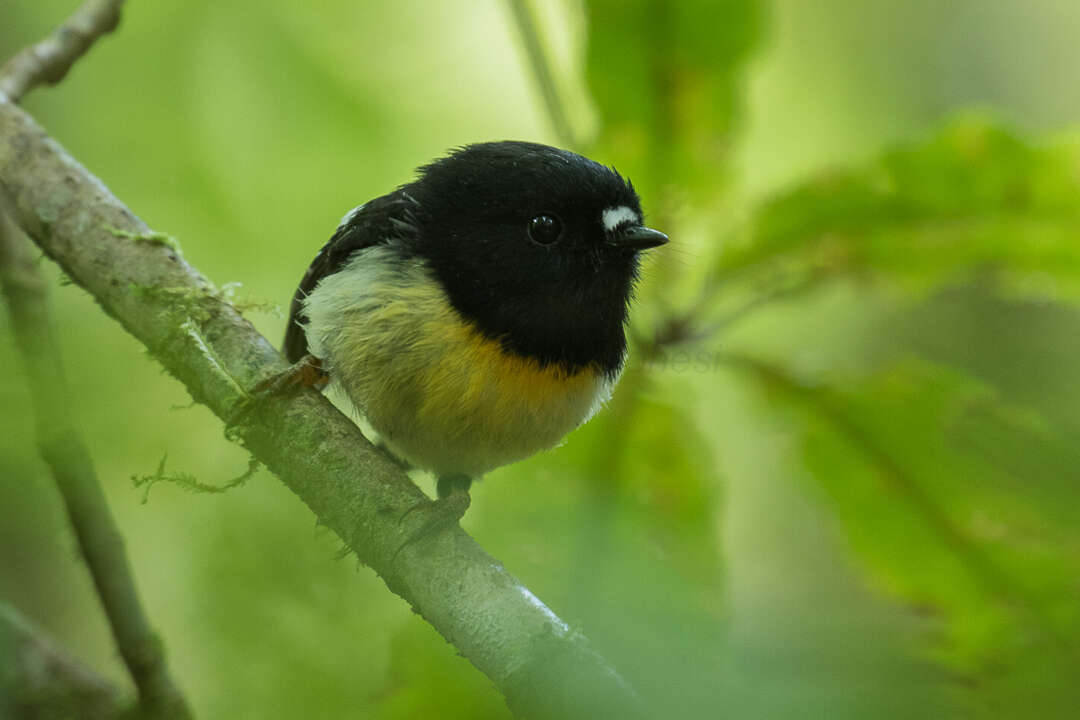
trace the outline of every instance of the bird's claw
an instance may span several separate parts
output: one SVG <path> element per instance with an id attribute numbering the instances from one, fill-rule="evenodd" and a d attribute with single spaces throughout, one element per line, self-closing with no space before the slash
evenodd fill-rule
<path id="1" fill-rule="evenodd" d="M 322 360 L 309 354 L 305 356 L 288 368 L 257 383 L 251 391 L 251 395 L 268 395 L 277 394 L 295 387 L 312 388 L 320 391 L 325 388 L 331 376 L 322 368 Z"/>
<path id="2" fill-rule="evenodd" d="M 402 522 L 415 513 L 421 513 L 425 516 L 418 526 L 410 531 L 408 536 L 394 553 L 393 562 L 408 547 L 433 539 L 447 529 L 457 525 L 471 504 L 470 496 L 466 490 L 457 490 L 434 501 L 423 500 L 407 510 L 398 521 Z"/>
<path id="3" fill-rule="evenodd" d="M 258 382 L 249 390 L 243 400 L 236 405 L 227 424 L 230 427 L 234 427 L 263 399 L 275 396 L 298 388 L 313 388 L 320 391 L 329 383 L 329 375 L 322 368 L 322 360 L 311 355 L 307 355 L 293 365 Z"/>

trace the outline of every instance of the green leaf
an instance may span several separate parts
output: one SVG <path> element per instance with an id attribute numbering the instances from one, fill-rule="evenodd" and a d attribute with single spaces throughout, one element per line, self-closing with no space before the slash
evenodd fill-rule
<path id="1" fill-rule="evenodd" d="M 942 629 L 932 651 L 964 684 L 978 690 L 967 699 L 995 709 L 988 717 L 1062 717 L 1078 698 L 1074 678 L 1080 653 L 1080 488 L 1077 482 L 1075 443 L 1029 408 L 1004 403 L 996 390 L 957 371 L 919 361 L 901 362 L 868 378 L 827 386 L 810 384 L 782 368 L 744 357 L 736 362 L 760 381 L 778 405 L 797 408 L 806 466 L 829 495 L 853 547 L 863 556 L 880 585 L 909 602 L 914 611 L 939 617 Z"/>
<path id="2" fill-rule="evenodd" d="M 998 278 L 1009 291 L 1028 295 L 1076 298 L 1080 293 L 1080 174 L 1076 171 L 1080 150 L 1076 145 L 1038 146 L 1025 141 L 1007 131 L 980 120 L 957 121 L 926 142 L 894 150 L 864 168 L 832 173 L 767 202 L 755 216 L 749 241 L 722 253 L 716 269 L 723 279 L 741 273 L 782 278 L 773 284 L 790 285 L 793 278 L 817 278 L 845 273 L 881 277 L 921 291 L 980 277 Z"/>
<path id="3" fill-rule="evenodd" d="M 722 187 L 740 107 L 742 70 L 760 34 L 762 10 L 757 0 L 683 0 L 676 2 L 661 0 L 587 0 L 586 5 L 588 24 L 587 79 L 601 117 L 602 135 L 594 154 L 618 159 L 619 169 L 629 175 L 653 204 L 661 202 L 659 188 L 677 188 L 679 193 L 703 195 Z"/>

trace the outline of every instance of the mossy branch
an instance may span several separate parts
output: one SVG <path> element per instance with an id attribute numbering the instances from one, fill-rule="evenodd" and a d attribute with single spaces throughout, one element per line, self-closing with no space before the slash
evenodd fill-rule
<path id="1" fill-rule="evenodd" d="M 11 199 L 14 218 L 52 260 L 146 347 L 201 402 L 228 423 L 240 416 L 229 432 L 263 464 L 283 480 L 346 545 L 498 687 L 515 713 L 536 720 L 640 716 L 640 703 L 625 681 L 575 632 L 456 525 L 416 543 L 405 543 L 426 523 L 424 511 L 430 501 L 389 457 L 372 446 L 350 420 L 314 391 L 250 396 L 245 390 L 288 367 L 275 348 L 250 325 L 219 291 L 166 243 L 133 242 L 126 236 L 151 237 L 151 230 L 14 104 L 0 97 L 0 189 Z M 138 292 L 138 288 L 168 288 L 170 292 Z"/>
<path id="2" fill-rule="evenodd" d="M 62 498 L 81 553 L 86 562 L 118 648 L 139 693 L 140 708 L 142 717 L 181 720 L 191 717 L 185 701 L 168 672 L 161 642 L 151 627 L 138 596 L 121 534 L 111 515 L 89 453 L 76 426 L 70 420 L 69 396 L 45 291 L 46 285 L 28 242 L 9 219 L 4 201 L 0 196 L 0 285 L 6 298 L 16 342 L 24 360 L 35 410 L 36 434 L 41 454 L 49 467 Z"/>

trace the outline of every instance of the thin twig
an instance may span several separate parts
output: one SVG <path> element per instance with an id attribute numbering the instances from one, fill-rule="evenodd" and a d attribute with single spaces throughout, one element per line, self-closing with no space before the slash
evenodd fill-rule
<path id="1" fill-rule="evenodd" d="M 568 148 L 576 147 L 575 137 L 563 107 L 553 73 L 533 16 L 527 0 L 508 0 L 522 39 L 528 59 L 545 104 L 553 130 L 561 143 Z"/>
<path id="2" fill-rule="evenodd" d="M 8 606 L 0 602 L 0 717 L 16 720 L 23 718 L 79 718 L 83 720 L 118 720 L 132 717 L 123 706 L 120 690 L 64 651 L 52 637 Z"/>
<path id="3" fill-rule="evenodd" d="M 778 302 L 787 301 L 816 289 L 827 278 L 827 274 L 823 272 L 813 272 L 805 276 L 789 282 L 779 284 L 773 288 L 760 291 L 743 304 L 733 309 L 717 319 L 704 326 L 700 331 L 700 337 L 711 337 L 726 329 L 731 325 L 760 310 Z"/>
<path id="4" fill-rule="evenodd" d="M 43 40 L 19 52 L 0 68 L 0 92 L 13 102 L 18 102 L 32 89 L 42 84 L 55 84 L 62 80 L 76 61 L 84 54 L 99 37 L 112 31 L 118 26 L 124 0 L 87 0 L 62 24 Z"/>
<path id="5" fill-rule="evenodd" d="M 705 322 L 706 313 L 714 303 L 715 290 L 712 286 L 705 289 L 698 301 L 682 312 L 672 314 L 663 320 L 650 338 L 638 337 L 638 343 L 647 359 L 656 358 L 664 349 L 682 344 L 699 342 L 716 336 L 734 324 L 762 309 L 779 302 L 786 301 L 815 289 L 828 277 L 824 272 L 815 272 L 798 279 L 780 284 L 773 288 L 758 292 L 745 302 L 716 319 Z"/>
<path id="6" fill-rule="evenodd" d="M 51 470 L 122 657 L 136 685 L 145 716 L 156 718 L 190 718 L 186 703 L 168 673 L 162 645 L 150 625 L 137 594 L 121 536 L 111 516 L 88 451 L 78 430 L 70 420 L 69 393 L 63 375 L 59 352 L 46 299 L 45 284 L 27 240 L 8 217 L 5 204 L 0 197 L 0 285 L 7 300 L 14 334 L 25 364 L 34 405 L 39 449 Z"/>

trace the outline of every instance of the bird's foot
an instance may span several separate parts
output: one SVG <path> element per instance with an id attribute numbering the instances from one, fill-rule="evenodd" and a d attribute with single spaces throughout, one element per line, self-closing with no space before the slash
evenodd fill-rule
<path id="1" fill-rule="evenodd" d="M 438 498 L 443 499 L 448 497 L 455 493 L 465 493 L 467 496 L 472 483 L 472 478 L 467 475 L 450 475 L 448 476 L 440 476 L 437 480 L 437 494 Z"/>
<path id="2" fill-rule="evenodd" d="M 329 374 L 322 369 L 322 360 L 311 355 L 307 355 L 288 368 L 258 382 L 247 392 L 246 396 L 234 408 L 227 422 L 227 428 L 236 428 L 260 401 L 295 389 L 312 388 L 321 391 L 329 383 Z"/>
<path id="3" fill-rule="evenodd" d="M 322 360 L 308 354 L 288 368 L 257 383 L 251 391 L 253 395 L 265 394 L 270 395 L 277 394 L 295 387 L 310 388 L 321 391 L 325 388 L 331 376 L 322 368 Z"/>
<path id="4" fill-rule="evenodd" d="M 471 484 L 471 478 L 464 476 L 439 477 L 437 487 L 438 499 L 434 501 L 425 500 L 413 506 L 401 516 L 400 523 L 416 513 L 423 513 L 423 519 L 417 527 L 411 531 L 406 539 L 394 553 L 394 562 L 402 551 L 409 547 L 435 538 L 445 530 L 459 523 L 472 502 L 468 491 Z"/>

